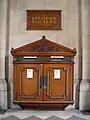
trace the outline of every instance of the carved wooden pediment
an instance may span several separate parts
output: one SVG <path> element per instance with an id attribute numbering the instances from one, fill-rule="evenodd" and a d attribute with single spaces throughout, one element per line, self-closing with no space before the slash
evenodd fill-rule
<path id="1" fill-rule="evenodd" d="M 26 55 L 30 56 L 35 55 L 44 56 L 48 55 L 46 56 L 53 55 L 57 55 L 61 56 L 59 55 L 68 56 L 75 56 L 76 52 L 76 49 L 71 49 L 62 45 L 56 43 L 46 39 L 44 35 L 42 38 L 43 39 L 38 40 L 34 42 L 23 46 L 15 49 L 13 47 L 11 50 L 11 54 L 14 56 L 28 56 Z"/>

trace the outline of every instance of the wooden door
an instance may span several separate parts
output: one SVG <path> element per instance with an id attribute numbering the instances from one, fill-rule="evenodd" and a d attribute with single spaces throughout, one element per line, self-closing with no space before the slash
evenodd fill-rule
<path id="1" fill-rule="evenodd" d="M 69 100 L 70 95 L 69 97 L 70 90 L 71 84 L 72 83 L 69 83 L 71 79 L 70 78 L 70 73 L 69 75 L 70 69 L 70 65 L 68 64 L 44 64 L 44 76 L 46 77 L 45 82 L 47 78 L 47 80 L 46 84 L 44 88 L 44 100 L 47 101 L 58 101 L 65 100 Z"/>
<path id="2" fill-rule="evenodd" d="M 17 100 L 24 101 L 57 101 L 70 100 L 70 93 L 72 88 L 72 84 L 70 72 L 71 69 L 70 64 L 59 64 L 55 63 L 51 64 L 38 64 L 34 63 L 36 64 L 21 64 L 17 65 L 17 72 L 18 80 L 16 84 L 17 84 L 17 91 L 18 95 L 17 96 Z M 33 72 L 32 78 L 29 78 L 27 75 L 28 70 L 34 71 Z M 58 72 L 58 75 L 54 75 L 57 74 Z"/>
<path id="3" fill-rule="evenodd" d="M 40 64 L 20 64 L 18 65 L 17 66 L 17 74 L 18 78 L 17 85 L 17 90 L 18 94 L 17 96 L 17 100 L 24 101 L 42 101 L 43 99 L 43 90 L 41 86 L 40 88 L 40 83 L 44 82 L 39 80 L 42 80 L 43 69 L 42 65 L 41 67 Z M 33 75 L 28 75 L 31 74 Z"/>

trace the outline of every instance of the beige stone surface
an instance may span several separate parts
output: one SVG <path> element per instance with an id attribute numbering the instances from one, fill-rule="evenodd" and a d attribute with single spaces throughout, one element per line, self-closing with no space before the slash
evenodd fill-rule
<path id="1" fill-rule="evenodd" d="M 0 24 L 2 27 L 2 29 L 0 28 L 0 50 L 0 58 L 2 65 L 1 63 L 0 74 L 0 79 L 4 79 L 5 75 L 5 55 L 10 58 L 9 59 L 8 63 L 9 65 L 8 71 L 9 69 L 9 80 L 11 88 L 11 91 L 13 88 L 12 86 L 13 76 L 12 57 L 10 53 L 10 51 L 12 47 L 16 48 L 21 46 L 35 41 L 41 39 L 42 35 L 45 35 L 47 39 L 49 39 L 53 41 L 71 48 L 76 48 L 78 52 L 79 46 L 79 22 L 78 15 L 79 17 L 78 4 L 78 0 L 39 0 L 38 1 L 37 3 L 37 0 L 10 0 L 9 9 L 9 22 L 8 20 L 9 27 L 8 32 L 6 32 L 7 20 L 6 15 L 7 7 L 5 10 L 5 5 L 6 5 L 8 0 L 2 0 L 2 11 L 0 11 L 0 12 L 4 13 L 2 15 L 2 20 Z M 27 31 L 26 28 L 26 10 L 28 10 L 29 9 L 53 9 L 62 10 L 62 30 L 58 31 L 59 30 L 47 30 L 49 31 L 43 30 L 35 30 Z M 75 58 L 75 71 L 74 75 L 76 75 L 75 78 L 77 81 L 78 79 L 78 66 L 79 62 L 78 58 L 80 54 L 77 53 L 77 55 Z M 8 46 L 9 46 L 9 51 L 5 51 L 5 47 Z M 8 35 L 9 37 L 9 44 L 6 42 L 7 38 Z M 87 26 L 86 27 L 86 31 L 88 31 Z M 7 53 L 9 52 L 9 57 Z M 8 33 L 7 37 L 6 34 L 6 33 Z M 12 95 L 11 93 L 11 97 L 12 99 Z M 10 92 L 12 93 L 12 91 Z M 86 48 L 87 50 L 87 47 Z"/>
<path id="2" fill-rule="evenodd" d="M 83 48 L 82 53 L 82 67 L 83 65 L 82 72 L 82 80 L 80 86 L 80 104 L 79 102 L 80 106 L 79 105 L 81 111 L 82 110 L 90 110 L 89 98 L 90 94 L 90 59 L 89 61 L 90 57 L 90 50 L 89 43 L 90 39 L 88 38 L 90 38 L 89 33 L 90 35 L 89 28 L 90 30 L 89 24 L 89 20 L 90 16 L 89 11 L 90 13 L 90 1 L 88 0 L 82 0 L 82 8 L 81 6 L 82 10 L 82 50 Z"/>

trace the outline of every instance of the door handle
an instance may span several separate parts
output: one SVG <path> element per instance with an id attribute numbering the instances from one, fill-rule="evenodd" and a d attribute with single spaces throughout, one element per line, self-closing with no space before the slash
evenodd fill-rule
<path id="1" fill-rule="evenodd" d="M 43 76 L 40 76 L 40 88 L 43 88 Z"/>
<path id="2" fill-rule="evenodd" d="M 47 88 L 47 76 L 40 76 L 40 88 Z"/>
<path id="3" fill-rule="evenodd" d="M 44 76 L 44 88 L 47 88 L 47 76 Z"/>

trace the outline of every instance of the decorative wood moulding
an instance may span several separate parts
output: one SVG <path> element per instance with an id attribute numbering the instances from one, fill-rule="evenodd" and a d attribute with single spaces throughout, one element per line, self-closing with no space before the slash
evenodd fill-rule
<path id="1" fill-rule="evenodd" d="M 27 10 L 27 30 L 61 30 L 61 10 Z"/>
<path id="2" fill-rule="evenodd" d="M 56 43 L 51 41 L 52 40 L 48 40 L 44 37 L 46 36 L 42 36 L 42 39 L 38 40 L 34 42 L 23 46 L 15 49 L 13 47 L 11 50 L 11 54 L 14 56 L 33 56 L 37 55 L 42 56 L 52 56 L 50 55 L 57 56 L 55 55 L 60 56 L 75 56 L 76 54 L 76 49 L 74 48 L 75 49 L 71 49 L 62 45 Z"/>

